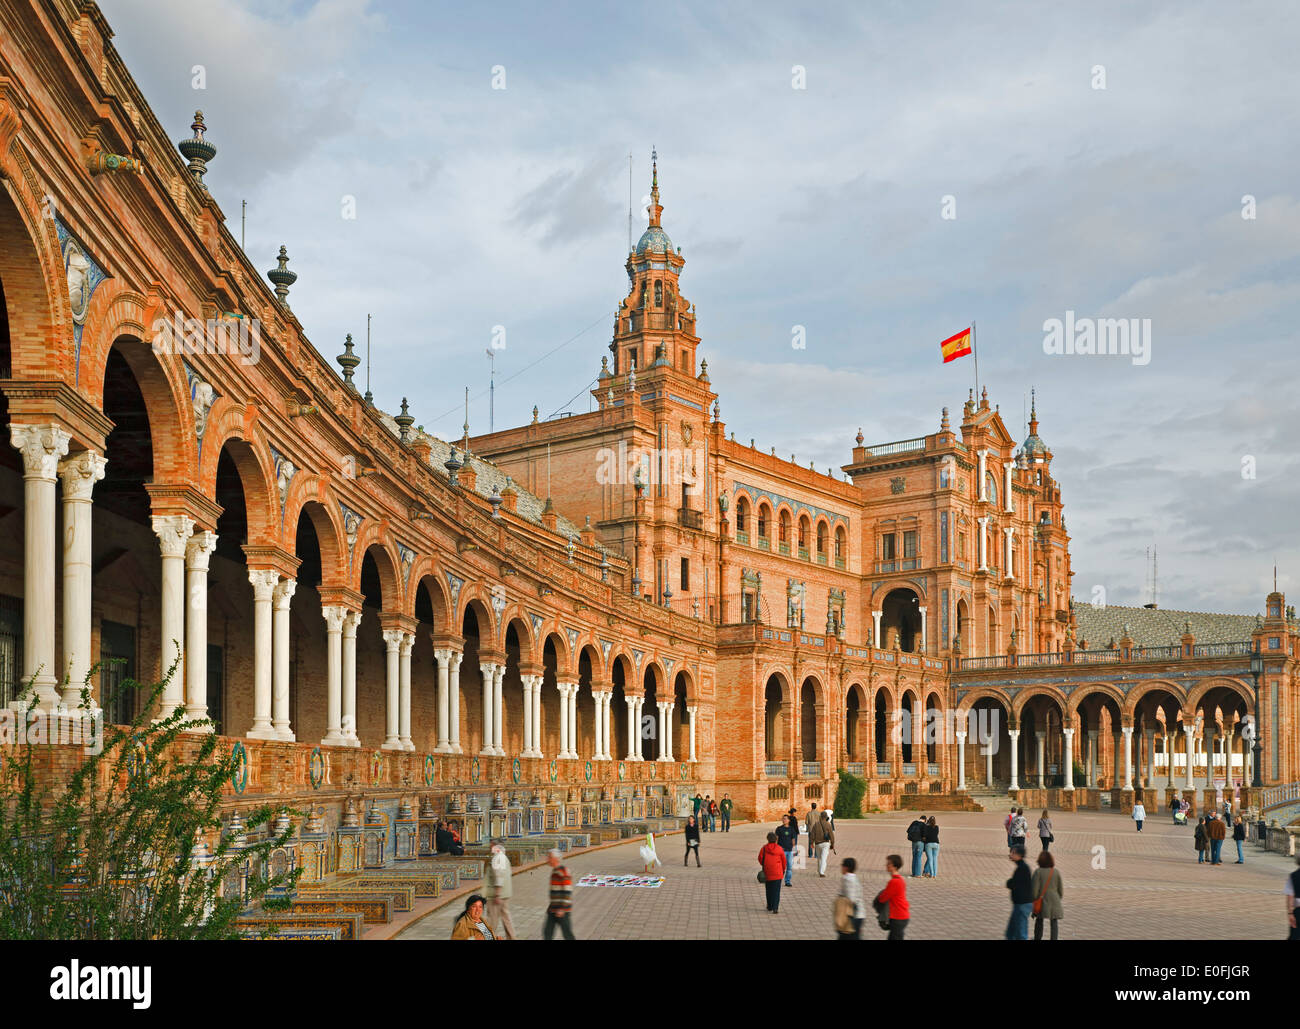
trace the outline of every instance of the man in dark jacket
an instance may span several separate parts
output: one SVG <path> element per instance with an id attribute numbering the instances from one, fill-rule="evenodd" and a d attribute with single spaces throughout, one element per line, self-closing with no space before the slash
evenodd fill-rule
<path id="1" fill-rule="evenodd" d="M 1243 849 L 1242 845 L 1246 837 L 1245 830 L 1245 822 L 1244 818 L 1239 818 L 1233 826 L 1233 838 L 1236 846 L 1238 857 L 1236 863 L 1244 863 Z"/>
<path id="2" fill-rule="evenodd" d="M 784 877 L 784 886 L 792 887 L 792 875 L 793 869 L 792 852 L 798 837 L 798 826 L 788 814 L 782 817 L 782 823 L 775 831 L 778 843 L 785 853 L 786 863 Z"/>
<path id="3" fill-rule="evenodd" d="M 464 852 L 464 847 L 456 843 L 448 824 L 446 821 L 440 823 L 435 835 L 435 848 L 438 854 L 449 854 L 453 856 L 462 856 Z"/>
<path id="4" fill-rule="evenodd" d="M 1027 940 L 1029 918 L 1033 905 L 1032 877 L 1024 857 L 1026 849 L 1022 846 L 1012 846 L 1009 851 L 1009 857 L 1014 866 L 1013 874 L 1005 883 L 1009 890 L 1012 908 L 1005 935 L 1006 940 Z"/>
<path id="5" fill-rule="evenodd" d="M 1211 853 L 1211 864 L 1216 865 L 1221 864 L 1221 850 L 1223 842 L 1226 837 L 1226 827 L 1222 819 L 1218 818 L 1217 813 L 1211 813 L 1206 829 L 1207 837 L 1210 843 Z"/>
<path id="6" fill-rule="evenodd" d="M 912 849 L 912 858 L 911 877 L 917 877 L 921 875 L 924 852 L 924 845 L 927 825 L 925 815 L 919 815 L 907 828 L 907 837 Z"/>

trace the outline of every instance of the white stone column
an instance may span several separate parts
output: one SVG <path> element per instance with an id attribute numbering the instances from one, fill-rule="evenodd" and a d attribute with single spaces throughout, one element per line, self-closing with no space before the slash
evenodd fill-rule
<path id="1" fill-rule="evenodd" d="M 1214 763 L 1217 739 L 1213 723 L 1207 722 L 1204 731 L 1204 747 L 1206 754 L 1207 773 L 1206 784 L 1206 790 L 1214 790 Z"/>
<path id="2" fill-rule="evenodd" d="M 927 605 L 919 605 L 918 609 L 921 617 L 920 639 L 919 644 L 919 651 L 923 653 L 927 652 Z"/>
<path id="3" fill-rule="evenodd" d="M 449 740 L 452 753 L 460 754 L 464 752 L 460 737 L 460 671 L 464 656 L 463 651 L 454 651 L 451 660 L 449 671 L 450 690 L 449 695 L 450 723 Z"/>
<path id="4" fill-rule="evenodd" d="M 415 638 L 413 634 L 408 633 L 403 636 L 399 651 L 399 740 L 404 750 L 413 752 L 415 748 L 411 735 L 411 660 Z"/>
<path id="5" fill-rule="evenodd" d="M 968 733 L 964 731 L 957 731 L 955 734 L 957 742 L 957 790 L 964 790 L 966 787 L 965 770 L 965 746 Z"/>
<path id="6" fill-rule="evenodd" d="M 496 669 L 493 679 L 493 703 L 494 709 L 493 724 L 493 752 L 498 756 L 504 756 L 503 737 L 504 710 L 503 705 L 503 681 L 506 670 L 505 664 L 496 665 Z"/>
<path id="7" fill-rule="evenodd" d="M 673 746 L 672 721 L 675 705 L 675 701 L 667 701 L 664 705 L 664 720 L 665 730 L 661 745 L 661 754 L 667 755 L 661 759 L 671 762 L 677 761 Z"/>
<path id="8" fill-rule="evenodd" d="M 284 578 L 274 590 L 273 601 L 273 722 L 277 740 L 294 741 L 295 737 L 290 724 L 289 711 L 290 602 L 296 589 L 296 580 Z"/>
<path id="9" fill-rule="evenodd" d="M 979 532 L 977 540 L 979 568 L 980 571 L 987 571 L 987 525 L 989 520 L 987 516 L 982 516 L 976 519 L 979 526 Z"/>
<path id="10" fill-rule="evenodd" d="M 991 740 L 984 744 L 986 769 L 986 787 L 992 788 L 994 780 L 994 772 L 993 768 L 994 758 L 994 741 Z M 901 757 L 901 746 L 900 749 L 900 759 Z"/>
<path id="11" fill-rule="evenodd" d="M 1086 786 L 1092 789 L 1096 784 L 1096 769 L 1098 749 L 1098 732 L 1094 730 L 1088 730 L 1086 739 L 1085 768 Z"/>
<path id="12" fill-rule="evenodd" d="M 344 607 L 323 605 L 321 611 L 327 627 L 327 730 L 321 744 L 329 746 L 345 746 L 347 742 L 342 730 L 342 636 L 343 626 L 348 613 Z"/>
<path id="13" fill-rule="evenodd" d="M 688 706 L 687 710 L 689 717 L 690 728 L 689 739 L 689 761 L 694 762 L 697 760 L 696 753 L 696 744 L 697 740 L 696 729 L 696 715 L 698 708 L 697 706 Z"/>
<path id="14" fill-rule="evenodd" d="M 384 629 L 381 634 L 385 644 L 386 672 L 386 700 L 385 739 L 380 748 L 386 750 L 404 750 L 400 739 L 399 718 L 399 707 L 400 651 L 406 633 L 399 629 Z"/>
<path id="15" fill-rule="evenodd" d="M 639 759 L 639 723 L 637 719 L 637 706 L 636 697 L 625 694 L 625 699 L 627 730 L 628 750 L 625 760 L 634 761 Z"/>
<path id="16" fill-rule="evenodd" d="M 520 753 L 521 757 L 533 757 L 533 726 L 532 707 L 533 675 L 521 675 L 523 698 L 523 732 L 522 745 Z"/>
<path id="17" fill-rule="evenodd" d="M 1063 760 L 1065 779 L 1064 789 L 1072 792 L 1075 788 L 1073 778 L 1073 737 L 1076 730 L 1072 727 L 1064 727 L 1062 731 L 1064 738 L 1064 749 Z"/>
<path id="18" fill-rule="evenodd" d="M 977 452 L 978 460 L 978 500 L 982 502 L 987 500 L 986 474 L 987 466 L 987 458 L 989 451 L 985 448 Z"/>
<path id="19" fill-rule="evenodd" d="M 565 760 L 570 757 L 570 742 L 569 737 L 570 725 L 567 712 L 568 706 L 568 697 L 571 687 L 569 683 L 557 682 L 556 686 L 559 699 L 558 709 L 559 713 L 559 739 L 557 757 Z"/>
<path id="20" fill-rule="evenodd" d="M 881 638 L 881 619 L 883 614 L 883 610 L 872 610 L 873 626 L 873 646 L 878 649 L 884 649 L 884 642 Z"/>
<path id="21" fill-rule="evenodd" d="M 1004 467 L 1005 475 L 1005 499 L 1004 510 L 1008 513 L 1014 513 L 1013 490 L 1013 476 L 1014 468 L 1012 463 L 1008 462 Z"/>
<path id="22" fill-rule="evenodd" d="M 55 663 L 56 477 L 60 459 L 66 455 L 71 436 L 57 425 L 10 424 L 11 444 L 22 453 L 24 469 L 24 619 L 22 689 L 26 691 L 30 682 L 34 687 L 36 696 L 28 700 L 48 709 L 58 703 L 57 668 Z M 164 669 L 171 663 L 165 658 L 163 662 Z M 177 626 L 176 636 L 179 641 L 180 631 Z"/>
<path id="23" fill-rule="evenodd" d="M 179 707 L 184 707 L 184 657 L 182 649 L 184 642 L 185 589 L 184 584 L 186 546 L 195 526 L 193 520 L 183 515 L 153 516 L 152 527 L 159 540 L 161 556 L 161 606 L 160 617 L 162 646 L 161 667 L 164 674 L 176 662 L 175 672 L 168 681 L 162 694 L 159 718 L 167 718 Z"/>
<path id="24" fill-rule="evenodd" d="M 1021 731 L 1018 729 L 1009 729 L 1010 743 L 1010 790 L 1019 790 L 1018 775 L 1018 743 Z"/>
<path id="25" fill-rule="evenodd" d="M 1014 563 L 1014 528 L 1010 526 L 1004 528 L 1005 540 L 1005 561 L 1004 565 L 1006 578 L 1015 578 Z"/>
<path id="26" fill-rule="evenodd" d="M 544 676 L 535 676 L 535 685 L 532 698 L 532 716 L 535 756 L 540 758 L 545 756 L 543 743 L 542 720 L 542 693 L 544 682 Z"/>
<path id="27" fill-rule="evenodd" d="M 666 754 L 667 742 L 667 731 L 666 702 L 656 700 L 657 716 L 657 727 L 659 748 L 659 756 L 656 761 L 667 761 L 671 759 Z"/>
<path id="28" fill-rule="evenodd" d="M 479 756 L 491 756 L 495 754 L 493 742 L 494 736 L 492 729 L 493 714 L 495 709 L 494 692 L 495 665 L 489 662 L 480 662 L 482 719 L 482 744 Z"/>
<path id="29" fill-rule="evenodd" d="M 341 726 L 346 745 L 359 747 L 356 698 L 356 644 L 358 628 L 362 618 L 362 611 L 346 611 L 342 629 L 342 711 Z"/>
<path id="30" fill-rule="evenodd" d="M 1184 730 L 1186 746 L 1186 769 L 1185 788 L 1189 790 L 1194 789 L 1193 771 L 1194 767 L 1194 726 L 1185 726 Z"/>
<path id="31" fill-rule="evenodd" d="M 574 759 L 580 758 L 579 739 L 577 728 L 577 702 L 580 691 L 580 683 L 575 682 L 570 684 L 570 691 L 568 699 L 567 715 L 569 723 L 570 756 Z"/>
<path id="32" fill-rule="evenodd" d="M 1045 737 L 1047 736 L 1045 732 L 1036 732 L 1037 752 L 1036 766 L 1038 779 L 1038 785 L 1040 789 L 1046 788 Z"/>
<path id="33" fill-rule="evenodd" d="M 90 668 L 92 616 L 92 496 L 94 484 L 105 476 L 106 459 L 93 451 L 85 450 L 59 463 L 59 474 L 63 481 L 62 491 L 64 532 L 63 543 L 63 673 L 66 677 L 62 700 L 65 705 L 74 708 L 81 704 L 81 691 L 91 685 L 86 681 Z M 91 710 L 99 707 L 92 688 L 89 703 Z"/>
<path id="34" fill-rule="evenodd" d="M 1133 726 L 1122 726 L 1124 758 L 1124 777 L 1123 790 L 1132 792 L 1133 788 L 1132 736 L 1133 732 Z"/>
<path id="35" fill-rule="evenodd" d="M 281 576 L 273 569 L 254 569 L 247 570 L 254 596 L 254 721 L 246 736 L 250 738 L 272 740 L 278 738 L 272 724 L 272 659 L 273 653 L 272 628 L 273 616 L 272 609 L 274 592 Z"/>
<path id="36" fill-rule="evenodd" d="M 217 535 L 209 530 L 193 533 L 187 544 L 186 559 L 188 606 L 185 628 L 186 640 L 186 717 L 193 722 L 209 719 L 207 705 L 207 647 L 208 607 L 207 602 L 209 561 L 217 541 Z M 211 724 L 193 728 L 193 731 L 212 733 L 214 728 Z"/>
<path id="37" fill-rule="evenodd" d="M 449 666 L 452 653 L 449 648 L 439 648 L 434 651 L 437 665 L 437 695 L 436 699 L 437 715 L 437 742 L 435 748 L 436 753 L 450 753 L 449 720 Z"/>

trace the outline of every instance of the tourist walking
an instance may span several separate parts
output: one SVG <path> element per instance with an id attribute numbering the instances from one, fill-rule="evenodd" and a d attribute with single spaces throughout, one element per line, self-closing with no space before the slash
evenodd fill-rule
<path id="1" fill-rule="evenodd" d="M 873 904 L 879 914 L 882 927 L 888 926 L 888 940 L 903 940 L 910 917 L 910 910 L 906 895 L 905 881 L 900 872 L 904 862 L 900 855 L 892 854 L 885 859 L 885 868 L 890 877 L 884 889 L 877 895 Z"/>
<path id="2" fill-rule="evenodd" d="M 777 832 L 768 832 L 767 843 L 759 850 L 758 859 L 760 866 L 760 879 L 765 885 L 767 911 L 774 914 L 778 913 L 779 907 L 781 886 L 788 867 L 788 852 L 778 841 Z M 788 824 L 788 819 L 783 815 L 783 824 Z"/>
<path id="3" fill-rule="evenodd" d="M 1025 817 L 1023 808 L 1019 808 L 1013 818 L 1011 826 L 1011 847 L 1018 847 L 1024 848 L 1027 834 L 1027 821 Z"/>
<path id="4" fill-rule="evenodd" d="M 784 885 L 792 887 L 793 860 L 792 862 L 793 851 L 798 835 L 798 828 L 790 815 L 782 815 L 782 825 L 775 830 L 776 840 L 784 852 L 785 859 L 784 880 Z"/>
<path id="5" fill-rule="evenodd" d="M 1203 815 L 1202 817 L 1198 818 L 1194 834 L 1194 844 L 1198 854 L 1198 864 L 1205 862 L 1205 857 L 1208 846 L 1208 838 L 1206 832 L 1205 819 Z"/>
<path id="6" fill-rule="evenodd" d="M 503 929 L 507 939 L 516 939 L 508 908 L 508 904 L 512 896 L 513 873 L 509 858 L 501 844 L 492 844 L 488 873 L 488 898 L 487 913 L 489 918 Z"/>
<path id="7" fill-rule="evenodd" d="M 1233 828 L 1232 804 L 1231 801 L 1226 799 L 1223 803 L 1223 817 L 1226 828 Z"/>
<path id="8" fill-rule="evenodd" d="M 1182 809 L 1182 804 L 1180 799 L 1175 796 L 1170 805 L 1170 809 L 1172 821 L 1175 825 L 1180 824 L 1179 814 Z"/>
<path id="9" fill-rule="evenodd" d="M 835 847 L 835 833 L 827 813 L 823 810 L 820 814 L 820 818 L 812 825 L 809 834 L 810 845 L 815 849 L 819 877 L 825 877 L 829 852 L 833 851 Z"/>
<path id="10" fill-rule="evenodd" d="M 911 877 L 917 877 L 921 876 L 924 846 L 927 823 L 924 815 L 918 815 L 908 827 L 907 832 L 907 839 L 911 845 Z"/>
<path id="11" fill-rule="evenodd" d="M 817 804 L 813 802 L 807 815 L 804 821 L 804 832 L 808 835 L 810 847 L 810 857 L 813 852 L 811 849 L 813 842 L 811 838 L 813 827 L 821 819 L 817 808 Z"/>
<path id="12" fill-rule="evenodd" d="M 847 857 L 841 861 L 841 884 L 835 909 L 838 940 L 853 940 L 860 939 L 860 930 L 865 917 L 865 908 L 861 883 L 856 873 L 857 864 L 855 858 Z"/>
<path id="13" fill-rule="evenodd" d="M 1037 823 L 1038 832 L 1040 839 L 1040 852 L 1049 850 L 1050 845 L 1054 840 L 1053 826 L 1047 810 L 1048 809 L 1044 809 Z"/>
<path id="14" fill-rule="evenodd" d="M 722 827 L 721 831 L 725 833 L 729 831 L 732 807 L 732 802 L 729 797 L 729 793 L 725 794 L 719 806 Z"/>
<path id="15" fill-rule="evenodd" d="M 1054 941 L 1058 939 L 1058 922 L 1063 916 L 1063 885 L 1059 874 L 1054 866 L 1054 857 L 1048 850 L 1040 851 L 1037 860 L 1038 868 L 1034 871 L 1031 881 L 1031 888 L 1033 892 L 1034 941 L 1043 939 L 1044 922 L 1050 922 L 1050 939 Z"/>
<path id="16" fill-rule="evenodd" d="M 930 816 L 926 823 L 924 842 L 924 851 L 925 855 L 923 871 L 924 877 L 937 878 L 937 863 L 940 846 L 939 841 L 939 830 L 935 816 Z"/>
<path id="17" fill-rule="evenodd" d="M 1008 848 L 1012 847 L 1012 826 L 1017 813 L 1017 808 L 1013 806 L 1010 810 L 1010 812 L 1004 820 L 1004 828 L 1006 835 Z"/>
<path id="18" fill-rule="evenodd" d="M 478 894 L 471 894 L 466 900 L 464 911 L 454 925 L 450 936 L 450 940 L 495 940 L 496 938 L 491 926 L 486 920 L 484 914 L 485 897 Z"/>
<path id="19" fill-rule="evenodd" d="M 1222 864 L 1221 855 L 1222 844 L 1226 837 L 1226 827 L 1223 821 L 1218 817 L 1217 812 L 1212 812 L 1207 818 L 1206 834 L 1210 844 L 1211 860 L 1211 865 L 1218 865 Z"/>
<path id="20" fill-rule="evenodd" d="M 703 827 L 710 832 L 714 831 L 715 825 L 716 803 L 712 800 L 711 795 L 706 795 L 704 799 L 703 808 L 704 816 Z"/>
<path id="21" fill-rule="evenodd" d="M 1009 850 L 1009 857 L 1014 867 L 1012 876 L 1007 880 L 1006 885 L 1010 892 L 1011 912 L 1004 937 L 1008 940 L 1028 940 L 1028 920 L 1033 904 L 1032 876 L 1024 859 L 1025 853 L 1023 845 L 1013 845 Z"/>
<path id="22" fill-rule="evenodd" d="M 562 854 L 557 848 L 549 852 L 548 861 L 552 869 L 550 880 L 549 897 L 544 933 L 544 939 L 551 940 L 555 929 L 559 928 L 566 940 L 574 940 L 571 914 L 573 885 L 571 877 L 567 869 L 561 862 Z"/>
<path id="23" fill-rule="evenodd" d="M 701 867 L 699 854 L 700 834 L 700 829 L 693 815 L 688 817 L 685 827 L 685 845 L 684 866 L 688 865 L 689 859 L 693 851 L 697 863 L 697 867 Z"/>
<path id="24" fill-rule="evenodd" d="M 1132 812 L 1132 817 L 1136 824 L 1137 832 L 1141 833 L 1146 816 L 1144 805 L 1139 801 L 1134 804 Z"/>
<path id="25" fill-rule="evenodd" d="M 702 795 L 697 792 L 697 793 L 693 799 L 693 813 L 697 820 L 697 824 L 702 815 L 703 799 Z"/>
<path id="26" fill-rule="evenodd" d="M 1239 818 L 1233 826 L 1233 839 L 1235 843 L 1238 857 L 1236 863 L 1244 863 L 1243 847 L 1243 843 L 1245 839 L 1245 822 L 1244 818 Z"/>

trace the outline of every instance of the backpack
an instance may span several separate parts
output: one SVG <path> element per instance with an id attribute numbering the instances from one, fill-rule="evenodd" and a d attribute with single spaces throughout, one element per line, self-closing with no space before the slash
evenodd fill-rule
<path id="1" fill-rule="evenodd" d="M 924 829 L 923 824 L 918 820 L 910 824 L 907 831 L 907 838 L 909 842 L 923 841 L 924 837 Z"/>

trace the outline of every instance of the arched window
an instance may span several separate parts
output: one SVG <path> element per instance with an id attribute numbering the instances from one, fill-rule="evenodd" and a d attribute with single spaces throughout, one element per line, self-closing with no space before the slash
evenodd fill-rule
<path id="1" fill-rule="evenodd" d="M 779 516 L 779 542 L 788 544 L 789 540 L 790 520 L 788 512 L 782 511 Z"/>
<path id="2" fill-rule="evenodd" d="M 820 555 L 826 555 L 827 534 L 827 530 L 824 523 L 819 523 L 817 527 L 817 553 Z"/>
<path id="3" fill-rule="evenodd" d="M 768 509 L 766 504 L 760 504 L 757 509 L 757 535 L 761 538 L 766 538 L 768 533 Z"/>
<path id="4" fill-rule="evenodd" d="M 847 541 L 844 527 L 840 526 L 836 528 L 835 543 L 835 551 L 834 556 L 837 561 L 842 561 L 846 559 L 847 555 Z"/>
<path id="5" fill-rule="evenodd" d="M 663 307 L 663 295 L 662 280 L 656 280 L 655 282 L 654 303 L 656 307 Z"/>
<path id="6" fill-rule="evenodd" d="M 736 528 L 737 532 L 746 532 L 748 527 L 747 525 L 748 517 L 748 502 L 746 498 L 742 497 L 737 500 L 736 509 Z"/>
<path id="7" fill-rule="evenodd" d="M 998 497 L 997 479 L 992 470 L 986 471 L 986 498 L 991 504 L 997 505 Z"/>

